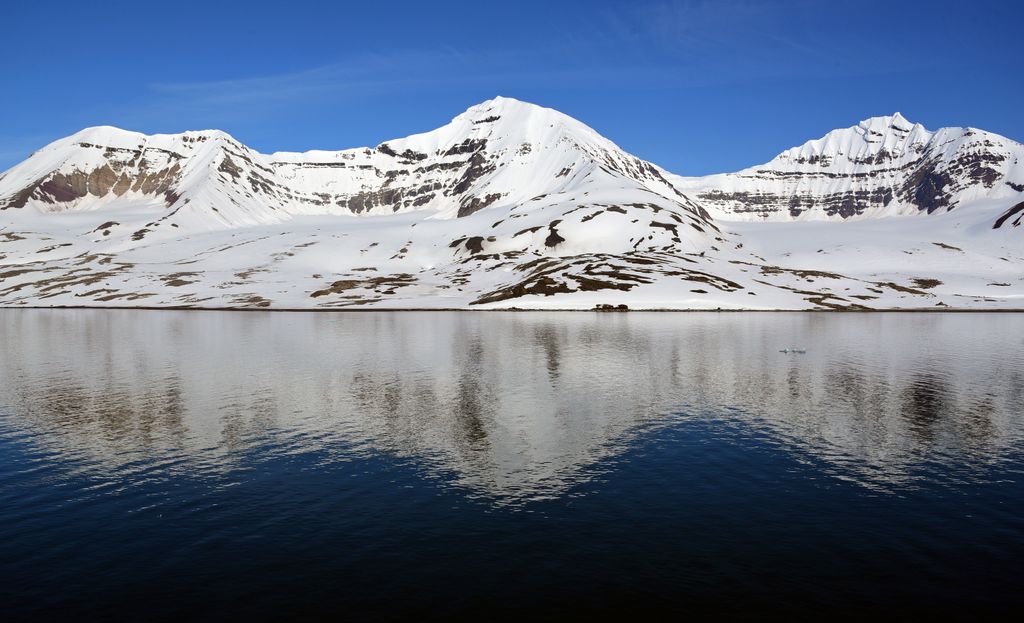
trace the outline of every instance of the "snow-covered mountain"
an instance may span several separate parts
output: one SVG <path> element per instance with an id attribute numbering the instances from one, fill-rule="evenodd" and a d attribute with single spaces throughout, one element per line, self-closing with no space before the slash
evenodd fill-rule
<path id="1" fill-rule="evenodd" d="M 688 202 L 664 179 L 665 171 L 628 154 L 580 122 L 555 111 L 502 97 L 473 107 L 437 130 L 364 148 L 325 152 L 259 154 L 219 130 L 150 136 L 109 127 L 90 128 L 49 145 L 0 177 L 0 209 L 32 207 L 44 212 L 84 211 L 116 206 L 127 201 L 160 201 L 166 208 L 151 229 L 185 226 L 192 230 L 230 228 L 282 222 L 296 215 L 390 214 L 421 209 L 433 211 L 436 218 L 464 217 L 489 206 L 512 207 L 549 195 L 565 195 L 610 187 Z"/>
<path id="2" fill-rule="evenodd" d="M 947 212 L 977 202 L 1017 203 L 1024 191 L 1024 145 L 994 134 L 973 128 L 943 128 L 933 133 L 897 114 L 871 118 L 849 128 L 836 130 L 781 153 L 768 163 L 734 173 L 695 178 L 673 178 L 673 182 L 704 205 L 730 219 L 779 221 L 865 218 Z"/>
<path id="3" fill-rule="evenodd" d="M 354 150 L 260 154 L 219 130 L 150 136 L 107 127 L 91 128 L 51 144 L 0 176 L 0 304 L 8 306 L 67 305 L 309 308 L 539 307 L 574 308 L 626 304 L 634 308 L 680 308 L 1017 307 L 1024 289 L 1020 277 L 1024 180 L 1019 143 L 973 129 L 929 132 L 898 117 L 877 118 L 785 152 L 766 166 L 726 175 L 684 179 L 628 154 L 587 126 L 556 111 L 505 97 L 476 105 L 437 130 Z M 876 218 L 921 213 L 929 218 Z"/>

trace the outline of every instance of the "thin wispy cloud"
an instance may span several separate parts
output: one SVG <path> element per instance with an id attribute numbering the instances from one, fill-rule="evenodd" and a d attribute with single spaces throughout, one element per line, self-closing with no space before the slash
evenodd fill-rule
<path id="1" fill-rule="evenodd" d="M 554 66 L 544 61 L 556 53 L 551 49 L 530 48 L 480 51 L 449 48 L 430 50 L 409 50 L 362 54 L 330 64 L 284 73 L 193 82 L 156 82 L 149 84 L 146 101 L 125 112 L 124 116 L 142 125 L 169 112 L 218 117 L 258 116 L 302 103 L 340 99 L 381 97 L 393 93 L 403 93 L 459 87 L 486 87 L 496 95 L 525 88 L 547 87 L 590 88 L 612 82 L 627 88 L 662 85 L 680 78 L 663 66 L 623 60 L 615 64 L 595 63 L 592 51 L 562 43 L 557 55 L 568 60 Z"/>
<path id="2" fill-rule="evenodd" d="M 301 69 L 294 72 L 220 80 L 176 83 L 158 82 L 149 85 L 152 92 L 158 95 L 206 100 L 217 103 L 244 101 L 272 100 L 305 97 L 317 93 L 351 91 L 359 89 L 386 89 L 426 80 L 442 67 L 457 69 L 467 64 L 466 55 L 453 50 L 436 50 L 373 54 L 365 54 L 328 65 Z"/>

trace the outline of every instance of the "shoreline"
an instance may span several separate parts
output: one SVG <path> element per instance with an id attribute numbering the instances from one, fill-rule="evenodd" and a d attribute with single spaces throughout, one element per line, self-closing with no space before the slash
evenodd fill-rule
<path id="1" fill-rule="evenodd" d="M 1024 313 L 1024 308 L 979 309 L 975 308 L 899 308 L 844 309 L 700 309 L 686 308 L 610 309 L 552 308 L 548 309 L 530 308 L 488 308 L 478 309 L 461 307 L 441 308 L 408 307 L 398 308 L 296 308 L 274 307 L 206 307 L 184 306 L 99 306 L 84 305 L 48 306 L 10 306 L 0 305 L 0 311 L 15 310 L 84 310 L 165 311 L 228 312 L 335 313 L 410 312 L 464 312 L 468 313 L 521 312 L 533 313 L 542 312 L 615 314 L 642 313 L 869 313 Z"/>

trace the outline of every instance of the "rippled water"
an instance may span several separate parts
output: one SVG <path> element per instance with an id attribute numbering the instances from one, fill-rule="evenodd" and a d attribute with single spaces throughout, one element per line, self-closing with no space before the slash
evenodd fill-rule
<path id="1" fill-rule="evenodd" d="M 330 613 L 443 619 L 455 615 L 545 615 L 703 609 L 799 612 L 1006 610 L 1024 606 L 1024 314 L 349 313 L 345 314 L 6 310 L 0 314 L 0 598 L 4 619 L 111 616 L 170 620 Z M 807 353 L 778 352 L 794 345 Z"/>

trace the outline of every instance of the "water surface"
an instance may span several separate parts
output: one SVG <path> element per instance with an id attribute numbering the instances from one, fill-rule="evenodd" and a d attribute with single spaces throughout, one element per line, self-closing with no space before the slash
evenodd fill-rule
<path id="1" fill-rule="evenodd" d="M 364 615 L 376 618 L 597 614 L 714 608 L 727 613 L 758 612 L 998 611 L 1020 608 L 1024 561 L 1024 314 L 635 313 L 259 313 L 72 310 L 0 310 L 0 601 L 7 619 L 119 616 L 150 620 L 265 618 L 284 613 Z"/>

